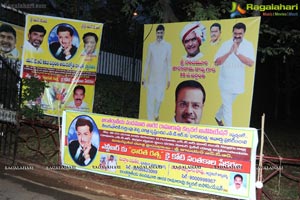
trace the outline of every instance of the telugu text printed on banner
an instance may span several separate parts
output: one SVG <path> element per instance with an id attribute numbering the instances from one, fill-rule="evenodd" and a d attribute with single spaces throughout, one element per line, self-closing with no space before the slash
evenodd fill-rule
<path id="1" fill-rule="evenodd" d="M 23 54 L 22 77 L 27 78 L 35 77 L 46 82 L 48 86 L 40 97 L 35 100 L 34 104 L 41 106 L 45 114 L 57 116 L 61 115 L 62 110 L 71 109 L 86 112 L 91 112 L 93 108 L 94 93 L 101 37 L 103 24 L 91 22 L 52 17 L 37 15 L 26 15 L 26 24 L 24 36 L 24 49 Z"/>
<path id="2" fill-rule="evenodd" d="M 82 170 L 156 184 L 200 192 L 243 199 L 253 199 L 255 178 L 255 161 L 257 141 L 257 130 L 249 128 L 236 128 L 205 126 L 156 122 L 86 113 L 66 111 L 63 116 L 63 139 L 61 145 L 62 156 L 61 158 L 64 165 L 72 166 Z M 89 133 L 87 137 L 81 133 Z"/>

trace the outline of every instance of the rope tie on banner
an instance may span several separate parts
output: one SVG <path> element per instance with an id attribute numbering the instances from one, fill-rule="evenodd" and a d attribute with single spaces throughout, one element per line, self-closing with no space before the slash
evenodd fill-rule
<path id="1" fill-rule="evenodd" d="M 268 137 L 266 133 L 264 134 L 269 143 L 276 154 L 281 161 L 282 159 L 282 158 L 279 154 L 275 147 L 272 143 Z"/>
<path id="2" fill-rule="evenodd" d="M 283 158 L 282 158 L 277 150 L 265 132 L 264 134 L 265 138 L 266 138 L 271 146 L 271 147 L 275 153 L 278 157 L 279 161 L 279 165 L 277 169 L 275 169 L 279 171 L 278 186 L 278 193 L 280 193 L 281 178 L 282 174 L 282 162 Z M 262 174 L 261 177 L 259 178 L 262 178 Z"/>

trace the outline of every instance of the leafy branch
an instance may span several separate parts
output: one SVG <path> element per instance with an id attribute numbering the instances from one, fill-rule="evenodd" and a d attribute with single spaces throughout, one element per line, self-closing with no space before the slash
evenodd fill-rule
<path id="1" fill-rule="evenodd" d="M 42 81 L 35 77 L 31 77 L 31 78 L 22 79 L 23 88 L 22 97 L 21 113 L 25 118 L 33 120 L 39 118 L 43 117 L 43 110 L 41 107 L 41 99 L 43 95 L 45 88 L 49 87 L 47 83 Z"/>

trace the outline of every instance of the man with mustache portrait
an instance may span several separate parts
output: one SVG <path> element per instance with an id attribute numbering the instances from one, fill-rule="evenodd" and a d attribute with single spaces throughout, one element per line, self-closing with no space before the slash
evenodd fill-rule
<path id="1" fill-rule="evenodd" d="M 233 194 L 244 195 L 246 194 L 247 190 L 244 186 L 243 176 L 240 174 L 235 174 L 233 178 L 233 182 L 232 183 L 229 187 L 229 190 L 228 191 Z"/>
<path id="2" fill-rule="evenodd" d="M 220 43 L 221 39 L 221 25 L 218 23 L 213 23 L 210 27 L 210 44 L 213 45 L 218 45 Z"/>
<path id="3" fill-rule="evenodd" d="M 244 93 L 245 77 L 245 66 L 250 67 L 254 65 L 255 59 L 254 48 L 252 44 L 244 38 L 246 30 L 246 25 L 243 23 L 236 23 L 233 27 L 232 31 L 233 33 L 233 38 L 227 41 L 225 41 L 217 52 L 215 56 L 214 62 L 216 66 L 220 66 L 219 81 L 218 81 L 220 90 L 221 92 L 222 104 L 217 112 L 215 116 L 216 123 L 220 126 L 232 126 L 232 105 L 234 101 L 238 95 Z"/>
<path id="4" fill-rule="evenodd" d="M 27 50 L 31 51 L 33 53 L 42 53 L 42 49 L 40 47 L 43 42 L 44 37 L 46 33 L 46 31 L 44 27 L 38 24 L 35 24 L 34 26 L 33 24 L 29 30 L 28 36 L 28 40 L 26 41 L 25 42 L 24 48 Z"/>
<path id="5" fill-rule="evenodd" d="M 201 120 L 203 111 L 204 104 L 206 96 L 206 94 L 203 86 L 198 82 L 194 80 L 186 80 L 180 83 L 179 83 L 176 89 L 175 94 L 175 114 L 174 121 L 177 123 L 184 123 L 199 124 Z"/>
<path id="6" fill-rule="evenodd" d="M 16 43 L 17 39 L 16 36 L 16 32 L 14 28 L 10 25 L 6 24 L 2 24 L 1 26 L 0 24 L 0 55 L 7 57 L 14 58 L 18 58 L 19 54 L 19 53 L 16 47 Z"/>
<path id="7" fill-rule="evenodd" d="M 87 103 L 83 101 L 85 97 L 85 87 L 81 85 L 78 85 L 74 88 L 73 93 L 73 101 L 69 103 L 66 107 L 67 109 L 69 108 L 73 110 L 84 111 L 88 111 L 88 107 Z"/>

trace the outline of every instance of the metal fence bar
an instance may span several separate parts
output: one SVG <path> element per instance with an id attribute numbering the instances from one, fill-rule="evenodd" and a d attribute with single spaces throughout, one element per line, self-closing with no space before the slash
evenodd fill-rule
<path id="1" fill-rule="evenodd" d="M 22 88 L 21 78 L 19 77 L 20 65 L 19 61 L 2 57 L 0 55 L 0 153 L 6 156 L 11 157 L 12 155 L 13 164 L 14 162 L 17 150 L 17 143 L 19 131 L 19 127 L 17 118 L 17 114 L 19 110 L 20 106 L 21 98 L 21 86 Z"/>
<path id="2" fill-rule="evenodd" d="M 141 63 L 142 63 L 140 59 L 135 58 L 116 54 L 108 52 L 101 51 L 99 56 L 99 60 L 97 73 L 102 74 L 122 77 L 122 80 L 126 81 L 139 82 L 140 82 L 141 76 L 141 67 L 142 69 Z M 133 72 L 134 69 L 134 74 Z"/>
<path id="3" fill-rule="evenodd" d="M 263 159 L 264 166 L 266 166 L 266 169 L 271 170 L 273 171 L 267 175 L 263 177 L 263 181 L 264 185 L 268 184 L 269 181 L 274 178 L 278 176 L 283 176 L 294 182 L 297 182 L 299 186 L 298 191 L 298 197 L 300 200 L 300 176 L 296 176 L 292 174 L 292 171 L 288 170 L 284 170 L 283 166 L 289 166 L 291 165 L 300 167 L 300 158 L 295 158 L 297 159 L 291 158 L 281 158 L 269 156 L 264 156 Z M 270 200 L 275 199 L 265 188 L 262 188 L 262 193 L 264 197 Z M 257 198 L 258 199 L 262 199 L 261 192 Z M 257 156 L 257 161 L 259 158 L 259 156 Z M 289 187 L 288 185 L 285 187 Z M 264 167 L 263 170 L 264 172 Z"/>

